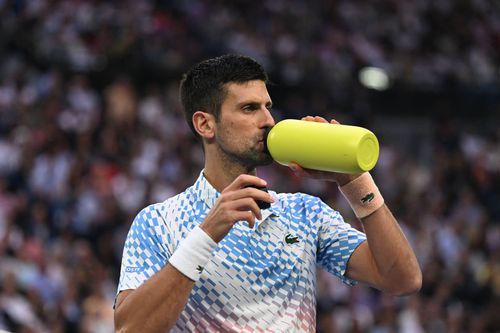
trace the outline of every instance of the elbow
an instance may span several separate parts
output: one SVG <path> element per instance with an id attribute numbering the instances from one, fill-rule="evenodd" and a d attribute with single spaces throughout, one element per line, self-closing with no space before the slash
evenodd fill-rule
<path id="1" fill-rule="evenodd" d="M 129 331 L 124 328 L 124 327 L 117 325 L 116 321 L 115 324 L 115 328 L 114 332 L 117 333 L 125 333 Z"/>
<path id="2" fill-rule="evenodd" d="M 145 327 L 134 327 L 138 325 L 133 325 L 132 323 L 126 322 L 120 322 L 115 320 L 115 328 L 114 332 L 117 333 L 123 333 L 142 332 L 150 332 L 147 330 L 145 330 Z"/>
<path id="3" fill-rule="evenodd" d="M 411 295 L 416 293 L 421 290 L 422 284 L 422 274 L 419 268 L 410 275 L 404 278 L 404 282 L 400 283 L 397 288 L 394 288 L 388 292 L 394 296 L 406 296 Z"/>
<path id="4" fill-rule="evenodd" d="M 124 333 L 141 332 L 139 331 L 144 332 L 144 328 L 143 327 L 139 328 L 135 327 L 135 328 L 130 325 L 117 325 L 116 321 L 115 323 L 115 333 Z"/>
<path id="5" fill-rule="evenodd" d="M 138 332 L 132 326 L 123 319 L 123 313 L 119 312 L 119 309 L 115 309 L 114 322 L 115 328 L 114 332 L 117 333 L 123 333 Z"/>
<path id="6" fill-rule="evenodd" d="M 419 281 L 416 280 L 409 283 L 403 288 L 396 293 L 395 296 L 406 296 L 414 294 L 420 291 L 420 290 L 422 286 L 422 282 L 421 280 Z"/>
<path id="7" fill-rule="evenodd" d="M 120 328 L 115 328 L 115 333 L 127 333 L 138 332 L 137 330 L 129 328 L 122 327 Z M 140 328 L 139 331 L 141 330 Z"/>
<path id="8" fill-rule="evenodd" d="M 116 315 L 115 313 L 114 327 L 115 325 L 114 332 L 117 333 L 126 333 L 131 331 L 125 327 L 124 326 L 121 322 L 116 319 Z"/>
<path id="9" fill-rule="evenodd" d="M 165 325 L 159 325 L 156 323 L 152 323 L 148 318 L 144 318 L 139 321 L 137 317 L 133 318 L 128 317 L 126 321 L 123 317 L 121 317 L 116 315 L 116 309 L 115 312 L 115 318 L 114 323 L 115 327 L 114 332 L 117 333 L 127 333 L 146 332 L 150 333 L 163 332 L 169 332 L 172 328 L 176 322 L 170 322 Z M 121 314 L 124 316 L 126 314 Z"/>

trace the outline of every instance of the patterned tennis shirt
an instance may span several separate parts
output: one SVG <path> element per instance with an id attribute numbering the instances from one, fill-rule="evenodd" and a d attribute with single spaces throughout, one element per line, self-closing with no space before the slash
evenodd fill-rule
<path id="1" fill-rule="evenodd" d="M 275 200 L 271 207 L 262 211 L 262 220 L 257 220 L 252 230 L 246 222 L 237 222 L 224 239 L 217 245 L 212 257 L 192 290 L 187 304 L 171 332 L 316 332 L 316 263 L 351 286 L 355 282 L 344 276 L 348 259 L 358 245 L 366 239 L 365 235 L 344 222 L 340 214 L 316 197 L 301 193 L 292 194 L 269 191 Z M 179 194 L 161 203 L 151 205 L 143 209 L 134 220 L 128 234 L 124 248 L 118 292 L 128 289 L 135 289 L 164 267 L 175 250 L 191 230 L 201 223 L 220 195 L 201 173 L 195 184 Z"/>

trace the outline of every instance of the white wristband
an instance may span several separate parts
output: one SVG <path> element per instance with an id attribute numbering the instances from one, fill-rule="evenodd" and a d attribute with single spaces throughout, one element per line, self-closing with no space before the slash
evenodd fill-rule
<path id="1" fill-rule="evenodd" d="M 371 214 L 383 206 L 384 200 L 378 188 L 374 182 L 372 177 L 367 171 L 360 176 L 347 184 L 340 187 L 339 188 L 341 192 L 348 201 L 356 216 L 361 219 Z"/>
<path id="2" fill-rule="evenodd" d="M 204 231 L 197 225 L 181 243 L 170 258 L 169 263 L 183 274 L 195 282 L 199 279 L 204 268 L 210 259 L 213 251 L 218 244 Z"/>

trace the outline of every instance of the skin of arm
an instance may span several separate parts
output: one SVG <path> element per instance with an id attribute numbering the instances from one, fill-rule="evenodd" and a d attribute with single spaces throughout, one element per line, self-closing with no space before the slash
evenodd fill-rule
<path id="1" fill-rule="evenodd" d="M 350 257 L 345 276 L 366 284 L 392 295 L 407 295 L 417 292 L 422 286 L 422 274 L 416 257 L 410 245 L 397 222 L 386 204 L 365 218 L 361 219 L 367 239 L 368 240 L 359 245 Z M 340 187 L 360 176 L 355 175 L 309 170 L 304 169 L 293 163 L 289 167 L 299 176 L 308 177 L 328 181 L 336 182 Z M 327 122 L 324 118 L 308 116 L 301 119 L 308 121 Z M 331 120 L 330 124 L 338 124 L 336 120 Z"/>
<path id="2" fill-rule="evenodd" d="M 117 296 L 115 315 L 115 328 L 116 332 L 165 332 L 172 328 L 187 302 L 190 293 L 195 283 L 185 276 L 172 266 L 168 264 L 164 268 L 154 275 L 138 288 L 134 290 L 124 290 Z"/>
<path id="3" fill-rule="evenodd" d="M 347 266 L 346 276 L 355 280 L 363 282 L 389 294 L 398 296 L 411 294 L 416 292 L 421 288 L 422 282 L 422 274 L 414 253 L 396 220 L 385 204 L 382 207 L 370 215 L 362 219 L 364 230 L 367 237 L 367 241 L 363 242 L 352 254 Z"/>
<path id="4" fill-rule="evenodd" d="M 118 294 L 115 310 L 115 332 L 145 332 L 150 333 L 165 332 L 171 329 L 175 324 L 186 304 L 190 293 L 195 283 L 171 265 L 168 264 L 135 290 L 125 290 Z M 214 241 L 218 242 L 224 238 L 236 222 L 244 220 L 248 222 L 249 226 L 253 227 L 256 218 L 262 218 L 261 212 L 255 200 L 259 200 L 271 203 L 275 200 L 267 193 L 257 189 L 246 187 L 250 185 L 259 187 L 266 185 L 265 181 L 255 176 L 243 174 L 235 179 L 231 184 L 224 189 L 216 202 L 200 226 Z"/>

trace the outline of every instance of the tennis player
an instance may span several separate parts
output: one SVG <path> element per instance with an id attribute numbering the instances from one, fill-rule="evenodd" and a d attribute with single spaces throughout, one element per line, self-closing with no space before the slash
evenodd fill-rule
<path id="1" fill-rule="evenodd" d="M 340 189 L 363 225 L 364 232 L 358 231 L 345 222 L 339 213 L 316 197 L 301 193 L 279 193 L 264 190 L 268 183 L 257 175 L 256 167 L 271 163 L 272 159 L 264 144 L 265 131 L 276 123 L 271 114 L 272 101 L 267 89 L 268 77 L 260 64 L 247 56 L 227 55 L 204 61 L 196 65 L 184 75 L 180 85 L 181 101 L 190 127 L 201 140 L 205 155 L 204 168 L 193 185 L 177 195 L 143 209 L 133 221 L 125 243 L 115 309 L 115 326 L 119 332 L 316 332 L 316 265 L 320 266 L 349 285 L 360 282 L 393 295 L 414 294 L 421 286 L 421 272 L 414 253 L 369 173 L 353 175 L 305 170 L 294 164 L 290 165 L 299 176 L 319 178 Z M 321 117 L 305 117 L 304 120 L 327 122 Z"/>

